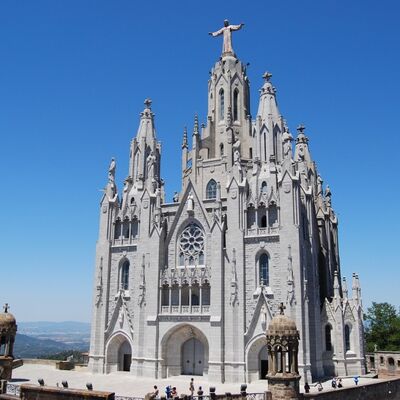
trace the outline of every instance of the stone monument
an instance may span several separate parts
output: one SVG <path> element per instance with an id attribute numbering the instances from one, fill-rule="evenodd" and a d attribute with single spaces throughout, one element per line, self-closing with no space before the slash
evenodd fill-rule
<path id="1" fill-rule="evenodd" d="M 271 393 L 274 400 L 291 400 L 298 399 L 300 376 L 298 370 L 298 352 L 299 332 L 294 321 L 284 315 L 285 306 L 281 302 L 280 309 L 280 313 L 273 318 L 266 332 L 268 356 L 268 372 L 267 376 L 268 384 L 268 389 Z"/>
<path id="2" fill-rule="evenodd" d="M 5 304 L 4 309 L 4 313 L 0 313 L 0 380 L 10 380 L 12 375 L 12 367 L 14 358 L 13 353 L 13 348 L 16 334 L 17 330 L 17 326 L 15 318 L 12 314 L 8 312 L 9 307 L 8 304 Z"/>

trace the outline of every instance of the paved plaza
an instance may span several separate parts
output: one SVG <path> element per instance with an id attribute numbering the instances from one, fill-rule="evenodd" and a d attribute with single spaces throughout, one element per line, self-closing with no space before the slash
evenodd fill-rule
<path id="1" fill-rule="evenodd" d="M 65 371 L 57 370 L 54 365 L 30 364 L 26 364 L 13 371 L 13 379 L 12 383 L 17 384 L 30 383 L 37 384 L 38 377 L 44 379 L 46 385 L 53 386 L 60 385 L 63 380 L 68 381 L 69 387 L 79 389 L 86 388 L 86 383 L 91 382 L 95 390 L 107 391 L 111 391 L 121 396 L 131 396 L 144 397 L 146 393 L 152 391 L 153 385 L 156 384 L 160 390 L 160 395 L 164 394 L 165 387 L 169 384 L 177 387 L 178 394 L 189 394 L 189 383 L 191 376 L 179 376 L 163 379 L 139 378 L 134 376 L 128 372 L 116 372 L 105 375 L 92 373 L 86 368 L 70 371 Z M 217 394 L 228 392 L 234 393 L 238 393 L 242 382 L 221 384 L 207 381 L 202 376 L 194 376 L 195 387 L 197 392 L 198 386 L 202 386 L 205 394 L 208 394 L 210 386 L 215 386 Z M 257 393 L 264 392 L 268 387 L 267 380 L 260 380 L 248 384 L 248 393 Z M 360 378 L 360 385 L 379 382 L 382 379 L 364 378 Z M 350 387 L 355 385 L 351 378 L 345 378 L 343 381 L 343 387 Z M 330 381 L 323 382 L 324 391 L 331 390 Z M 317 392 L 316 386 L 311 385 L 311 392 Z"/>

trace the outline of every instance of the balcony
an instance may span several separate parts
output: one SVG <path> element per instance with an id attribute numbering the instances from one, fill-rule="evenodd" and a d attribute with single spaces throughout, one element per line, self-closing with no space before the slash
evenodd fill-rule
<path id="1" fill-rule="evenodd" d="M 259 228 L 256 227 L 252 228 L 248 228 L 247 231 L 246 236 L 251 237 L 256 236 L 260 236 L 275 235 L 279 234 L 279 227 L 267 227 Z"/>
<path id="2" fill-rule="evenodd" d="M 166 315 L 182 315 L 180 314 L 190 315 L 194 314 L 197 315 L 201 314 L 202 315 L 208 315 L 210 311 L 210 306 L 208 305 L 191 305 L 193 306 L 184 305 L 178 306 L 174 305 L 172 306 L 161 306 L 161 314 Z"/>

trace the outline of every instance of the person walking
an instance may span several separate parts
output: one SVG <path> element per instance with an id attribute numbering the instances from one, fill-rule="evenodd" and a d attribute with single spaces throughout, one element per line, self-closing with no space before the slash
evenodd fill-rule
<path id="1" fill-rule="evenodd" d="M 309 393 L 310 391 L 310 387 L 308 383 L 309 382 L 305 382 L 304 388 L 305 392 L 305 393 Z"/>
<path id="2" fill-rule="evenodd" d="M 191 394 L 191 397 L 192 399 L 195 391 L 194 382 L 194 378 L 191 378 L 189 386 L 189 390 Z"/>

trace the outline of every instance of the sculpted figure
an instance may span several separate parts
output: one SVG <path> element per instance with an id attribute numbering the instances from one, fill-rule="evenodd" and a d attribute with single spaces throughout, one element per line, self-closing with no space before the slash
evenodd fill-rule
<path id="1" fill-rule="evenodd" d="M 234 164 L 239 164 L 240 167 L 241 154 L 240 156 L 240 144 L 241 144 L 239 139 L 237 139 L 232 146 L 234 155 Z"/>
<path id="2" fill-rule="evenodd" d="M 194 211 L 194 198 L 192 193 L 190 193 L 188 197 L 187 204 L 187 211 Z"/>
<path id="3" fill-rule="evenodd" d="M 233 53 L 232 42 L 232 31 L 235 31 L 240 29 L 245 25 L 242 23 L 238 25 L 230 25 L 228 20 L 224 20 L 224 27 L 215 32 L 209 32 L 209 36 L 210 35 L 214 37 L 221 35 L 223 35 L 223 53 Z"/>
<path id="4" fill-rule="evenodd" d="M 173 202 L 175 203 L 179 202 L 179 196 L 178 192 L 175 191 L 174 194 L 173 198 Z"/>
<path id="5" fill-rule="evenodd" d="M 292 135 L 288 132 L 290 131 L 285 131 L 282 138 L 283 140 L 283 147 L 284 159 L 290 158 L 292 154 L 292 147 L 291 143 L 293 139 Z"/>
<path id="6" fill-rule="evenodd" d="M 109 168 L 109 180 L 113 182 L 115 181 L 115 175 L 116 163 L 114 158 L 112 158 L 111 161 Z"/>
<path id="7" fill-rule="evenodd" d="M 153 151 L 151 151 L 147 158 L 146 163 L 147 161 L 147 171 L 148 177 L 154 177 L 154 168 L 156 160 L 156 158 Z"/>

